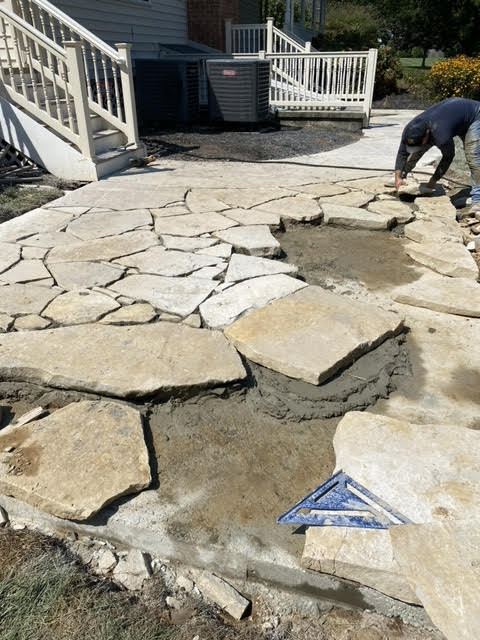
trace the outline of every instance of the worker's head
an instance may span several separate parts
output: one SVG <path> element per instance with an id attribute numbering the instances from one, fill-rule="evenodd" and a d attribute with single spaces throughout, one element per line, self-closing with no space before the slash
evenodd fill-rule
<path id="1" fill-rule="evenodd" d="M 408 124 L 404 131 L 404 136 L 407 152 L 411 154 L 418 152 L 428 143 L 430 133 L 426 123 L 420 120 L 414 120 Z"/>

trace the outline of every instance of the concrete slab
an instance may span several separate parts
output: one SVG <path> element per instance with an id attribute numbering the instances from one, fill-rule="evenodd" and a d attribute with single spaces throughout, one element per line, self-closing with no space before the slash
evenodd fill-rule
<path id="1" fill-rule="evenodd" d="M 242 226 L 227 230 L 214 232 L 215 237 L 226 243 L 232 245 L 236 251 L 242 253 L 258 257 L 266 257 L 268 258 L 278 256 L 281 252 L 281 248 L 280 244 L 271 233 L 269 227 L 265 225 L 255 225 L 253 226 Z"/>
<path id="2" fill-rule="evenodd" d="M 77 218 L 70 223 L 67 228 L 67 232 L 72 234 L 83 240 L 88 240 L 110 236 L 119 235 L 126 232 L 134 230 L 145 225 L 151 225 L 153 222 L 150 212 L 146 209 L 133 209 L 135 210 L 123 211 L 99 212 L 94 210 Z"/>
<path id="3" fill-rule="evenodd" d="M 230 260 L 225 280 L 225 282 L 237 282 L 261 276 L 272 275 L 283 273 L 295 276 L 298 272 L 298 268 L 294 265 L 278 261 L 239 254 L 234 254 Z"/>
<path id="4" fill-rule="evenodd" d="M 212 233 L 212 232 L 237 226 L 237 223 L 230 219 L 217 213 L 201 214 L 189 214 L 184 216 L 164 217 L 155 219 L 155 230 L 158 235 L 168 235 L 192 237 L 199 236 L 205 233 Z"/>
<path id="5" fill-rule="evenodd" d="M 67 290 L 80 288 L 105 287 L 121 278 L 125 272 L 125 268 L 119 265 L 114 265 L 98 262 L 61 262 L 48 265 L 51 273 L 58 285 Z"/>
<path id="6" fill-rule="evenodd" d="M 46 307 L 42 313 L 43 316 L 52 320 L 57 324 L 62 326 L 90 323 L 95 322 L 108 313 L 117 309 L 121 306 L 114 299 L 103 294 L 85 289 L 78 289 L 58 296 Z"/>

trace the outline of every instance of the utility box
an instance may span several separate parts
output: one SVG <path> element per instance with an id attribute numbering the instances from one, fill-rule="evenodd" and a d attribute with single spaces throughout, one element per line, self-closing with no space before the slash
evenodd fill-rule
<path id="1" fill-rule="evenodd" d="M 199 81 L 200 65 L 198 60 L 166 58 L 167 59 L 136 59 L 135 64 L 135 90 L 138 121 L 141 129 L 163 124 L 186 124 L 198 121 L 200 112 L 199 99 Z"/>
<path id="2" fill-rule="evenodd" d="M 267 120 L 269 113 L 270 75 L 270 61 L 256 59 L 252 60 L 218 59 L 214 60 L 206 60 L 209 95 L 209 117 L 211 122 L 258 123 Z"/>

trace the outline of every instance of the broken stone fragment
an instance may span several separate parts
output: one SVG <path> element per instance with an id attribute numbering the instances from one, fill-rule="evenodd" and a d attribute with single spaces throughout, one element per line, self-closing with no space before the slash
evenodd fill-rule
<path id="1" fill-rule="evenodd" d="M 143 553 L 139 550 L 130 550 L 126 557 L 121 557 L 113 572 L 113 577 L 116 582 L 120 584 L 128 590 L 138 591 L 142 589 L 144 583 L 151 575 L 151 569 L 150 560 L 148 554 Z"/>
<path id="2" fill-rule="evenodd" d="M 15 447 L 8 465 L 0 462 L 0 492 L 20 500 L 60 518 L 79 520 L 86 520 L 117 498 L 140 491 L 148 486 L 151 480 L 148 451 L 144 439 L 141 415 L 137 410 L 119 403 L 98 401 L 82 401 L 67 406 L 42 419 L 20 426 L 10 426 L 0 431 L 0 449 L 10 446 Z"/>
<path id="3" fill-rule="evenodd" d="M 222 579 L 211 573 L 204 571 L 196 581 L 196 585 L 207 599 L 211 600 L 235 619 L 238 620 L 242 619 L 250 605 L 250 601 L 244 597 L 231 585 Z"/>

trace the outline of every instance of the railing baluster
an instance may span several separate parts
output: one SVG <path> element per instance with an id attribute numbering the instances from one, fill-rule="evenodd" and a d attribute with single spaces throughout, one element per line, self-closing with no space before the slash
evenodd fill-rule
<path id="1" fill-rule="evenodd" d="M 56 60 L 51 52 L 47 51 L 48 64 L 52 78 L 53 88 L 53 92 L 55 104 L 55 108 L 58 120 L 63 124 L 63 118 L 61 112 L 61 106 L 57 80 L 59 73 L 58 65 Z"/>
<path id="2" fill-rule="evenodd" d="M 116 114 L 119 119 L 123 122 L 125 121 L 124 118 L 123 107 L 121 98 L 121 94 L 119 86 L 118 67 L 117 63 L 112 63 L 112 70 L 114 89 L 115 96 Z"/>
<path id="3" fill-rule="evenodd" d="M 103 106 L 102 95 L 100 80 L 98 69 L 97 60 L 97 55 L 96 51 L 91 44 L 91 54 L 93 65 L 95 83 L 96 95 L 96 102 L 101 106 Z"/>
<path id="4" fill-rule="evenodd" d="M 34 69 L 31 50 L 33 43 L 29 37 L 25 35 L 25 49 L 27 65 L 29 72 L 31 83 L 33 96 L 33 100 L 36 106 L 40 109 L 40 102 L 38 94 L 38 88 Z"/>
<path id="5" fill-rule="evenodd" d="M 76 125 L 71 103 L 71 98 L 68 81 L 68 69 L 66 63 L 62 61 L 61 64 L 61 76 L 63 81 L 64 87 L 65 99 L 68 121 L 70 130 L 77 134 L 78 131 Z"/>
<path id="6" fill-rule="evenodd" d="M 9 41 L 12 35 L 8 33 L 7 24 L 2 16 L 2 37 L 5 43 L 5 48 L 7 60 L 9 78 L 11 87 L 16 90 L 15 79 L 12 58 L 10 52 Z"/>
<path id="7" fill-rule="evenodd" d="M 112 103 L 111 93 L 109 80 L 107 66 L 107 62 L 105 54 L 101 53 L 101 61 L 103 72 L 105 87 L 106 96 L 107 104 L 108 113 L 113 114 Z"/>
<path id="8" fill-rule="evenodd" d="M 87 87 L 87 94 L 89 99 L 93 101 L 93 93 L 91 85 L 88 58 L 87 56 L 88 54 L 87 48 L 85 40 L 81 39 L 82 44 L 81 49 L 84 67 L 85 72 L 85 76 Z"/>
<path id="9" fill-rule="evenodd" d="M 23 57 L 23 52 L 21 52 L 21 45 L 19 39 L 20 34 L 15 26 L 13 28 L 13 40 L 16 57 L 19 73 L 22 92 L 25 98 L 28 99 L 28 92 L 25 79 Z"/>

